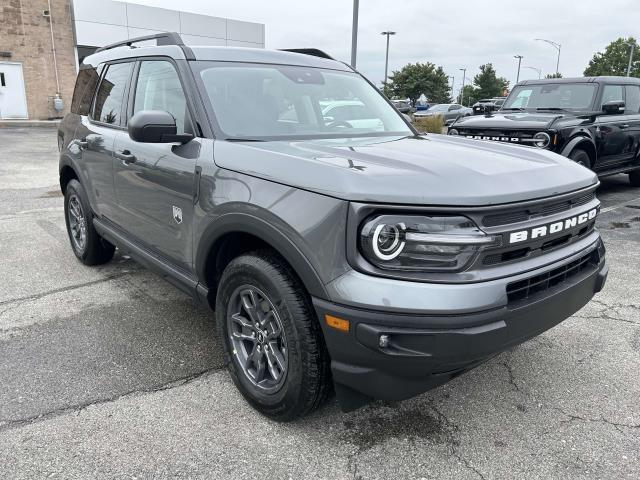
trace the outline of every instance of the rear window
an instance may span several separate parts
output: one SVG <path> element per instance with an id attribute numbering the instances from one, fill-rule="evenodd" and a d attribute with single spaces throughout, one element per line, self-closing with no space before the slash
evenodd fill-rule
<path id="1" fill-rule="evenodd" d="M 98 82 L 99 76 L 95 68 L 86 68 L 79 71 L 76 81 L 71 107 L 71 112 L 80 115 L 88 115 L 91 106 L 91 102 Z"/>

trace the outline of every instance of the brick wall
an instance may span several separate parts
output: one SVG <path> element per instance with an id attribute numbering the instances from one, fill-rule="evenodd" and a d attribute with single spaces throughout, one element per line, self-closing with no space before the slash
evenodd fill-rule
<path id="1" fill-rule="evenodd" d="M 29 119 L 47 119 L 63 115 L 69 111 L 76 74 L 74 46 L 70 4 L 70 0 L 51 0 L 51 8 L 61 97 L 64 102 L 64 110 L 61 115 L 54 110 L 52 99 L 56 92 L 56 85 L 49 18 L 43 17 L 42 12 L 48 9 L 48 0 L 0 0 L 0 51 L 8 51 L 12 53 L 11 58 L 0 59 L 22 63 Z"/>

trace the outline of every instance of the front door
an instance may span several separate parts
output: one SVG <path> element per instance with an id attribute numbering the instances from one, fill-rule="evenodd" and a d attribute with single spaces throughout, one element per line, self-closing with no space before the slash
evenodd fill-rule
<path id="1" fill-rule="evenodd" d="M 114 148 L 114 180 L 118 205 L 115 221 L 144 246 L 166 258 L 176 265 L 188 271 L 192 269 L 192 230 L 196 182 L 195 171 L 201 144 L 198 137 L 184 145 L 172 143 L 158 144 L 133 142 L 125 131 L 116 136 Z M 183 88 L 177 70 L 169 60 L 146 60 L 140 62 L 136 81 L 132 82 L 129 105 L 129 116 L 143 110 L 160 110 L 170 112 L 176 120 L 177 133 L 194 133 Z"/>
<path id="2" fill-rule="evenodd" d="M 609 168 L 617 164 L 628 162 L 634 158 L 634 146 L 636 141 L 634 137 L 634 130 L 629 122 L 629 115 L 624 114 L 601 115 L 597 118 L 596 125 L 596 132 L 599 137 L 598 146 L 598 162 L 595 168 L 597 170 Z M 624 89 L 622 85 L 604 85 L 600 106 L 610 101 L 624 101 Z"/>
<path id="3" fill-rule="evenodd" d="M 20 63 L 6 62 L 0 62 L 0 119 L 25 119 L 28 117 L 27 106 L 24 82 L 22 70 L 22 66 Z"/>

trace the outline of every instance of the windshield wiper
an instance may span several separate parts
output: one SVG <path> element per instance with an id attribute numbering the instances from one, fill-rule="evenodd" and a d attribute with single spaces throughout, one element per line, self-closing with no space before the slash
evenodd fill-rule
<path id="1" fill-rule="evenodd" d="M 505 108 L 500 109 L 504 111 L 506 110 L 513 111 L 525 111 L 525 109 L 524 108 L 516 107 L 509 107 Z"/>
<path id="2" fill-rule="evenodd" d="M 232 138 L 225 138 L 224 140 L 231 142 L 263 142 L 266 140 L 251 138 L 243 138 L 237 137 L 239 138 L 230 137 Z"/>
<path id="3" fill-rule="evenodd" d="M 555 111 L 567 111 L 566 109 L 558 107 L 540 107 L 535 109 L 538 111 L 544 110 Z"/>

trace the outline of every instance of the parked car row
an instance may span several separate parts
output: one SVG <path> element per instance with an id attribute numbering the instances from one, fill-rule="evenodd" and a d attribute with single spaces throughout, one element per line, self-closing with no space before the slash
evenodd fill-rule
<path id="1" fill-rule="evenodd" d="M 484 114 L 493 111 L 498 110 L 503 104 L 506 98 L 507 97 L 493 97 L 495 98 L 481 99 L 472 106 L 473 114 L 478 115 Z"/>
<path id="2" fill-rule="evenodd" d="M 473 111 L 471 108 L 465 107 L 459 104 L 437 104 L 432 106 L 427 110 L 419 111 L 414 114 L 414 118 L 417 119 L 435 116 L 442 116 L 444 121 L 445 125 L 449 125 L 456 121 L 458 118 L 465 117 L 472 115 Z"/>

